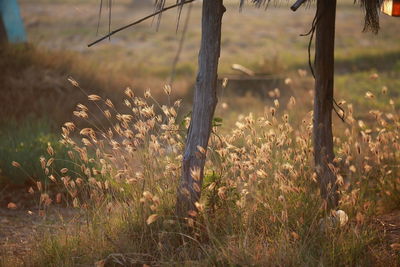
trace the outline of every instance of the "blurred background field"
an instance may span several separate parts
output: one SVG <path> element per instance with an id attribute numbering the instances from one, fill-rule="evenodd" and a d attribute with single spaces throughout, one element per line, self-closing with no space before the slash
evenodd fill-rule
<path id="1" fill-rule="evenodd" d="M 127 86 L 141 90 L 151 88 L 154 94 L 160 94 L 163 85 L 169 81 L 173 61 L 177 51 L 187 9 L 183 10 L 181 25 L 176 33 L 177 19 L 177 11 L 164 12 L 158 28 L 157 20 L 145 22 L 115 35 L 110 39 L 88 49 L 87 44 L 104 34 L 108 33 L 108 11 L 106 5 L 103 9 L 98 35 L 96 36 L 99 8 L 97 1 L 31 1 L 23 0 L 21 4 L 22 14 L 27 28 L 29 40 L 33 47 L 30 52 L 22 51 L 13 51 L 11 59 L 6 57 L 3 61 L 13 60 L 13 64 L 19 64 L 17 55 L 32 58 L 28 64 L 26 61 L 17 67 L 21 69 L 18 79 L 32 79 L 29 87 L 46 87 L 46 78 L 55 74 L 57 83 L 49 87 L 61 87 L 61 91 L 66 91 L 63 77 L 70 75 L 79 81 L 88 92 L 96 92 L 105 90 L 115 92 Z M 287 3 L 276 7 L 271 4 L 268 10 L 257 9 L 247 4 L 240 13 L 236 1 L 227 1 L 227 11 L 223 19 L 222 48 L 219 73 L 222 78 L 224 74 L 235 73 L 231 69 L 232 64 L 238 63 L 258 73 L 286 76 L 298 81 L 297 69 L 305 69 L 309 74 L 307 49 L 309 38 L 299 35 L 308 32 L 314 13 L 314 8 L 302 9 L 294 13 L 289 11 Z M 362 22 L 363 14 L 358 6 L 353 6 L 351 1 L 339 2 L 337 15 L 336 64 L 336 86 L 337 98 L 346 98 L 351 102 L 362 101 L 364 92 L 368 90 L 376 93 L 384 85 L 390 82 L 392 88 L 398 87 L 398 75 L 400 66 L 398 36 L 396 28 L 397 20 L 384 15 L 381 16 L 381 32 L 377 35 L 362 32 Z M 185 104 L 192 100 L 188 96 L 193 87 L 197 67 L 196 62 L 199 45 L 200 29 L 200 4 L 194 2 L 186 38 L 176 72 L 177 76 L 173 85 L 174 95 L 185 98 Z M 152 11 L 152 3 L 136 5 L 133 1 L 115 1 L 112 7 L 111 29 L 117 28 L 137 19 Z M 300 96 L 305 95 L 304 90 L 313 89 L 308 75 L 308 83 L 295 90 Z M 380 79 L 370 83 L 368 77 L 375 72 L 379 73 Z M 38 75 L 32 74 L 32 67 L 39 71 Z M 72 91 L 68 98 L 76 100 Z M 396 90 L 388 90 L 394 94 Z"/>
<path id="2" fill-rule="evenodd" d="M 184 8 L 177 31 L 177 10 L 165 11 L 157 28 L 157 20 L 150 20 L 121 32 L 89 49 L 87 45 L 108 32 L 109 22 L 107 5 L 103 7 L 98 33 L 96 36 L 99 14 L 99 0 L 19 0 L 21 12 L 27 30 L 29 43 L 25 45 L 9 45 L 1 48 L 0 59 L 0 205 L 5 208 L 10 201 L 28 207 L 26 194 L 14 194 L 12 188 L 25 188 L 32 185 L 32 180 L 43 179 L 39 158 L 45 154 L 49 143 L 58 151 L 60 159 L 67 159 L 66 150 L 58 143 L 63 123 L 74 119 L 72 114 L 77 104 L 87 102 L 87 94 L 97 94 L 122 106 L 125 87 L 131 87 L 137 95 L 143 96 L 145 90 L 150 89 L 155 99 L 161 103 L 170 101 L 164 94 L 164 85 L 170 81 L 173 62 L 177 52 L 188 8 Z M 219 72 L 219 78 L 238 75 L 244 78 L 248 77 L 232 69 L 232 64 L 240 64 L 262 76 L 276 77 L 278 82 L 262 88 L 253 83 L 240 83 L 240 88 L 232 86 L 229 80 L 226 88 L 220 90 L 216 116 L 222 118 L 222 124 L 219 128 L 222 133 L 229 133 L 242 113 L 263 114 L 266 105 L 274 105 L 273 100 L 279 98 L 281 107 L 285 108 L 291 95 L 297 99 L 297 109 L 290 111 L 292 125 L 300 125 L 303 117 L 312 110 L 313 81 L 308 64 L 308 49 L 309 36 L 299 36 L 309 31 L 315 10 L 314 6 L 299 9 L 295 14 L 289 8 L 291 3 L 269 6 L 267 10 L 255 8 L 248 3 L 240 12 L 238 1 L 225 1 L 227 11 L 223 18 L 222 42 Z M 377 35 L 362 32 L 363 15 L 361 9 L 350 0 L 338 2 L 336 30 L 335 98 L 348 113 L 348 104 L 353 104 L 354 118 L 373 125 L 374 119 L 368 112 L 373 109 L 390 112 L 398 109 L 400 89 L 400 52 L 399 19 L 381 15 L 381 30 Z M 197 68 L 197 59 L 200 37 L 201 3 L 194 2 L 192 9 L 185 40 L 172 86 L 172 100 L 183 99 L 180 118 L 190 111 Z M 112 3 L 111 30 L 123 26 L 152 12 L 153 8 L 151 1 L 131 0 L 119 0 Z M 334 113 L 334 133 L 336 137 L 343 137 L 346 126 Z M 68 83 L 69 76 L 77 81 L 84 92 Z M 21 162 L 25 171 L 11 167 L 11 161 Z M 276 95 L 275 88 L 279 88 L 280 97 Z"/>
<path id="3" fill-rule="evenodd" d="M 0 69 L 1 102 L 0 113 L 3 129 L 14 121 L 29 120 L 31 125 L 37 117 L 41 123 L 44 119 L 56 135 L 62 123 L 71 119 L 75 105 L 86 99 L 86 95 L 68 83 L 67 78 L 72 77 L 78 81 L 86 93 L 106 96 L 117 102 L 122 102 L 122 91 L 129 86 L 141 95 L 148 88 L 156 98 L 163 103 L 163 86 L 170 81 L 173 62 L 177 52 L 188 7 L 184 8 L 177 32 L 177 11 L 167 11 L 162 16 L 160 24 L 157 28 L 157 19 L 147 21 L 117 34 L 90 49 L 87 44 L 108 33 L 109 22 L 107 4 L 103 8 L 98 32 L 96 36 L 99 13 L 99 1 L 83 1 L 69 0 L 40 1 L 21 0 L 20 4 L 22 16 L 27 29 L 29 44 L 5 47 L 1 52 Z M 247 5 L 240 12 L 237 1 L 226 1 L 227 10 L 223 19 L 222 46 L 219 73 L 221 79 L 232 74 L 241 75 L 231 68 L 232 64 L 240 64 L 259 74 L 279 77 L 281 82 L 262 89 L 251 83 L 241 83 L 240 88 L 228 86 L 221 92 L 216 116 L 224 116 L 223 129 L 228 129 L 240 113 L 263 111 L 265 104 L 272 104 L 268 92 L 277 86 L 284 97 L 283 104 L 292 94 L 303 105 L 298 117 L 311 110 L 311 101 L 313 82 L 308 65 L 308 48 L 309 37 L 299 36 L 309 31 L 314 14 L 314 6 L 294 12 L 289 11 L 289 4 L 272 5 L 266 10 Z M 363 15 L 359 7 L 353 5 L 351 1 L 339 1 L 337 15 L 335 96 L 337 101 L 344 100 L 348 103 L 353 103 L 357 118 L 368 119 L 367 111 L 372 108 L 387 109 L 390 97 L 397 100 L 400 84 L 400 50 L 397 19 L 381 15 L 381 29 L 378 35 L 362 32 Z M 173 85 L 173 98 L 183 98 L 184 112 L 190 110 L 197 65 L 200 31 L 201 3 L 194 3 L 183 48 L 177 65 Z M 111 29 L 115 29 L 152 12 L 153 8 L 151 2 L 120 0 L 112 4 Z M 364 95 L 368 91 L 374 94 L 381 92 L 383 86 L 387 87 L 389 94 L 380 100 L 371 101 Z M 2 170 L 8 169 L 10 158 L 7 153 L 1 153 Z M 21 140 L 14 140 L 9 146 L 14 147 Z M 342 128 L 338 120 L 335 126 L 341 132 Z M 0 136 L 6 136 L 7 132 L 1 129 Z M 260 97 L 260 90 L 266 91 L 261 94 L 268 97 Z"/>

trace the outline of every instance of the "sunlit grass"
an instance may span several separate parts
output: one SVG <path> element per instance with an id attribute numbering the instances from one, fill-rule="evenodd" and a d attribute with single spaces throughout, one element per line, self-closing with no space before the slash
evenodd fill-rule
<path id="1" fill-rule="evenodd" d="M 348 222 L 326 213 L 319 195 L 312 164 L 311 133 L 312 129 L 310 113 L 304 113 L 301 122 L 292 121 L 291 116 L 298 106 L 294 97 L 285 105 L 277 99 L 272 106 L 266 106 L 262 113 L 241 115 L 228 131 L 222 131 L 216 126 L 207 149 L 198 153 L 207 153 L 206 172 L 202 189 L 203 193 L 201 201 L 197 203 L 198 211 L 191 211 L 191 216 L 182 221 L 174 216 L 175 196 L 187 124 L 187 118 L 178 116 L 180 101 L 171 104 L 157 102 L 148 91 L 142 98 L 128 88 L 125 92 L 124 110 L 117 109 L 113 103 L 96 95 L 87 96 L 93 105 L 79 105 L 74 113 L 78 118 L 94 124 L 89 128 L 78 128 L 72 121 L 65 124 L 63 130 L 63 143 L 71 147 L 70 160 L 80 166 L 80 170 L 58 169 L 54 168 L 49 172 L 57 178 L 49 182 L 59 190 L 70 205 L 81 211 L 87 223 L 68 226 L 70 230 L 41 239 L 31 259 L 35 265 L 57 266 L 64 263 L 69 266 L 84 264 L 107 264 L 192 265 L 274 265 L 283 266 L 348 265 L 384 262 L 395 264 L 397 258 L 380 256 L 376 251 L 384 247 L 381 235 L 373 222 L 373 216 L 399 206 L 398 173 L 399 150 L 398 145 L 399 116 L 396 110 L 386 113 L 373 111 L 376 123 L 364 123 L 354 119 L 351 104 L 345 108 L 347 115 L 347 129 L 335 138 L 337 160 L 332 167 L 338 178 L 341 197 L 340 207 L 349 217 Z M 99 125 L 92 117 L 91 109 L 100 109 L 107 120 Z M 44 161 L 44 171 L 52 165 L 49 154 Z M 166 99 L 170 97 L 169 87 L 165 87 Z M 52 204 L 43 200 L 43 208 Z"/>

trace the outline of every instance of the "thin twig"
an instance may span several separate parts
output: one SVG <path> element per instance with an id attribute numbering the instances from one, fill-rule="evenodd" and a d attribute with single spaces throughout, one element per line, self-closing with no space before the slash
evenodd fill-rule
<path id="1" fill-rule="evenodd" d="M 186 1 L 169 6 L 153 13 L 143 18 L 124 26 L 117 29 L 113 31 L 99 39 L 87 45 L 90 47 L 102 41 L 119 32 L 125 29 L 133 26 L 142 22 L 159 14 L 170 9 L 177 7 L 181 5 L 187 4 L 192 2 L 196 0 L 186 0 Z"/>
<path id="2" fill-rule="evenodd" d="M 97 25 L 96 36 L 98 35 L 100 24 L 101 16 L 102 12 L 103 0 L 101 0 L 100 5 L 100 7 L 98 17 L 98 21 Z"/>
<path id="3" fill-rule="evenodd" d="M 109 0 L 108 4 L 109 12 L 109 19 L 108 28 L 110 34 L 111 28 L 111 16 L 112 4 L 112 0 Z M 109 39 L 110 41 L 110 37 L 109 35 Z"/>

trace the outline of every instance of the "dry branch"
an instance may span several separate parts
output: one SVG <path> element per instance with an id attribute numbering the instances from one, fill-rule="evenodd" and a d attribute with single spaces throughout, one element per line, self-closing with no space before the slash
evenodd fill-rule
<path id="1" fill-rule="evenodd" d="M 93 42 L 87 45 L 90 47 L 104 40 L 121 31 L 138 24 L 144 21 L 160 14 L 163 12 L 173 8 L 181 6 L 192 2 L 196 0 L 187 0 L 182 2 L 163 8 L 147 16 L 140 19 L 129 24 L 119 28 L 100 38 Z"/>

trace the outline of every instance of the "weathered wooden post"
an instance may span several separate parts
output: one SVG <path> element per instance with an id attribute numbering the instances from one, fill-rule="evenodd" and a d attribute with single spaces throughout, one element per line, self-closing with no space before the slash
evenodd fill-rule
<path id="1" fill-rule="evenodd" d="M 328 208 L 335 208 L 338 203 L 338 197 L 336 177 L 329 165 L 333 166 L 334 153 L 333 148 L 332 122 L 334 75 L 334 54 L 335 32 L 336 0 L 317 0 L 316 28 L 315 61 L 315 87 L 313 125 L 314 159 L 316 171 L 320 185 L 321 195 L 327 202 Z"/>
<path id="2" fill-rule="evenodd" d="M 198 57 L 198 73 L 196 81 L 191 121 L 187 137 L 185 150 L 183 156 L 182 171 L 178 191 L 176 210 L 177 216 L 183 218 L 188 216 L 188 212 L 197 210 L 195 204 L 200 198 L 206 156 L 203 150 L 207 151 L 208 142 L 212 128 L 212 121 L 217 101 L 217 97 L 216 93 L 217 87 L 217 74 L 220 51 L 221 30 L 222 18 L 225 8 L 223 5 L 223 0 L 203 0 L 202 15 L 202 28 L 201 45 Z"/>

